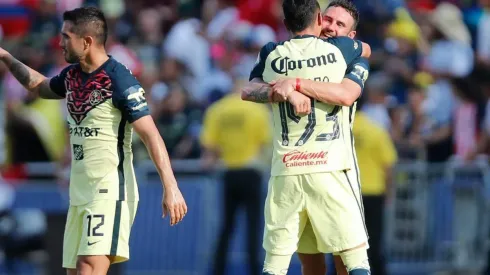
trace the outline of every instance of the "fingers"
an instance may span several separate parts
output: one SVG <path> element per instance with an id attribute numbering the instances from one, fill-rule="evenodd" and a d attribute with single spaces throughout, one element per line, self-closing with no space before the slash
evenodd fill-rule
<path id="1" fill-rule="evenodd" d="M 177 224 L 182 221 L 185 216 L 187 213 L 187 206 L 184 200 L 181 202 L 175 203 L 169 206 L 164 205 L 164 217 L 168 215 L 170 215 L 170 225 L 172 226 Z"/>
<path id="2" fill-rule="evenodd" d="M 170 208 L 170 219 L 171 217 L 170 223 L 172 226 L 176 224 L 177 222 L 177 215 L 176 210 L 174 206 L 173 206 L 171 207 Z"/>
<path id="3" fill-rule="evenodd" d="M 168 207 L 164 204 L 162 204 L 162 211 L 163 215 L 162 213 L 162 218 L 165 218 L 168 214 Z"/>

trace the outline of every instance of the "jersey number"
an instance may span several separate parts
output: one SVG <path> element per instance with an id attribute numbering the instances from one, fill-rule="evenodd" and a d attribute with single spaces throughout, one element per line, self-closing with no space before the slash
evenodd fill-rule
<path id="1" fill-rule="evenodd" d="M 287 102 L 280 102 L 279 105 L 279 110 L 281 122 L 282 132 L 282 146 L 289 146 L 289 139 L 288 118 L 296 123 L 300 122 L 301 118 L 294 113 L 294 109 L 291 103 Z M 333 110 L 326 115 L 326 121 L 334 123 L 332 132 L 319 134 L 314 141 L 331 141 L 340 138 L 340 128 L 337 114 L 340 110 L 340 106 L 335 106 Z M 307 142 L 311 137 L 314 131 L 314 127 L 316 126 L 316 117 L 314 105 L 315 100 L 311 99 L 311 113 L 307 116 L 308 121 L 306 125 L 303 133 L 295 144 L 295 146 L 301 146 Z"/>
<path id="2" fill-rule="evenodd" d="M 87 235 L 88 237 L 93 236 L 103 236 L 104 234 L 96 231 L 103 225 L 104 225 L 104 215 L 89 215 L 87 216 L 88 222 Z M 99 223 L 94 227 L 92 229 L 92 220 L 99 219 Z"/>

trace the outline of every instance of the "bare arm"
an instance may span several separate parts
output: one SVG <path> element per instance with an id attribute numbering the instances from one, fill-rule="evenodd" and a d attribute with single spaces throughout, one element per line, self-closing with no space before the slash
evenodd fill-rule
<path id="1" fill-rule="evenodd" d="M 315 81 L 306 79 L 299 79 L 300 89 L 297 91 L 309 97 L 325 103 L 343 106 L 351 106 L 357 99 L 360 95 L 362 90 L 359 84 L 347 78 L 344 78 L 341 83 L 335 83 Z M 274 94 L 279 94 L 288 97 L 292 92 L 296 90 L 296 79 L 280 79 L 280 80 L 272 82 L 273 90 Z"/>
<path id="2" fill-rule="evenodd" d="M 132 123 L 134 129 L 137 133 L 146 147 L 152 160 L 154 163 L 161 178 L 164 191 L 164 197 L 162 201 L 163 216 L 170 215 L 170 221 L 171 225 L 175 225 L 182 220 L 187 212 L 187 207 L 183 197 L 178 187 L 171 165 L 167 150 L 163 140 L 160 135 L 153 120 L 149 114 Z"/>
<path id="3" fill-rule="evenodd" d="M 349 79 L 344 78 L 341 83 L 335 83 L 315 81 L 304 79 L 300 80 L 300 88 L 299 92 L 303 93 L 305 95 L 315 99 L 319 101 L 335 105 L 346 106 L 350 106 L 358 99 L 360 95 L 362 90 L 360 86 L 355 82 Z"/>
<path id="4" fill-rule="evenodd" d="M 139 136 L 147 148 L 149 154 L 156 167 L 159 174 L 162 179 L 164 188 L 175 186 L 177 185 L 172 169 L 168 153 L 165 144 L 158 131 L 151 116 L 146 116 L 139 119 L 133 123 L 133 127 L 136 132 Z"/>
<path id="5" fill-rule="evenodd" d="M 365 58 L 369 58 L 371 55 L 371 49 L 369 45 L 369 44 L 362 42 L 362 52 L 361 56 Z"/>
<path id="6" fill-rule="evenodd" d="M 27 66 L 9 54 L 4 54 L 1 58 L 15 78 L 29 91 L 37 94 L 41 97 L 47 99 L 60 99 L 62 98 L 51 90 L 49 83 L 49 79 L 43 75 Z M 0 51 L 2 50 L 0 47 Z"/>
<path id="7" fill-rule="evenodd" d="M 272 89 L 271 85 L 270 85 L 259 78 L 254 78 L 247 84 L 245 86 L 242 90 L 241 96 L 242 100 L 250 101 L 260 103 L 266 103 L 271 102 L 272 96 Z"/>

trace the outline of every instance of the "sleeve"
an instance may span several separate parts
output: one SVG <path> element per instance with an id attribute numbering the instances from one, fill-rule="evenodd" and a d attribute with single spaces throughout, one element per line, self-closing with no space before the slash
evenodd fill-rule
<path id="1" fill-rule="evenodd" d="M 68 73 L 68 72 L 72 67 L 73 66 L 69 66 L 65 68 L 59 73 L 59 74 L 51 78 L 49 82 L 50 88 L 53 92 L 60 96 L 64 98 L 66 95 L 65 79 Z"/>
<path id="2" fill-rule="evenodd" d="M 260 51 L 254 66 L 250 74 L 249 81 L 250 81 L 255 78 L 261 78 L 265 68 L 265 62 L 269 54 L 275 49 L 277 45 L 273 42 L 269 42 L 269 43 L 263 46 Z"/>
<path id="3" fill-rule="evenodd" d="M 364 85 L 369 75 L 369 69 L 370 69 L 368 60 L 364 58 L 360 57 L 358 57 L 348 66 L 345 77 L 355 82 L 360 86 L 363 91 L 364 89 Z"/>
<path id="4" fill-rule="evenodd" d="M 361 41 L 357 40 L 354 40 L 348 37 L 331 37 L 333 38 L 329 38 L 325 39 L 325 41 L 337 47 L 341 52 L 342 53 L 345 60 L 348 65 L 352 63 L 355 59 L 361 57 L 362 53 L 362 45 Z"/>
<path id="5" fill-rule="evenodd" d="M 203 124 L 201 131 L 200 141 L 201 143 L 204 147 L 213 148 L 217 146 L 218 144 L 218 130 L 217 115 L 216 115 L 213 107 L 210 107 L 206 113 L 205 114 Z"/>
<path id="6" fill-rule="evenodd" d="M 115 77 L 114 75 L 116 81 L 113 80 L 114 85 L 113 98 L 113 105 L 122 112 L 123 117 L 127 119 L 131 124 L 140 118 L 150 114 L 147 102 L 145 96 L 145 92 L 141 85 L 129 71 L 125 67 L 124 70 L 116 70 Z"/>

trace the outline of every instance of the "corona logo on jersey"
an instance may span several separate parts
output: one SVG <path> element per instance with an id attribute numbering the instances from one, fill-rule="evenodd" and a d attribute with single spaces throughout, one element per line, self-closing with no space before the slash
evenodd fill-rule
<path id="1" fill-rule="evenodd" d="M 337 59 L 334 53 L 330 53 L 327 55 L 322 55 L 314 57 L 307 59 L 297 60 L 293 60 L 288 57 L 279 57 L 271 61 L 271 67 L 273 71 L 279 74 L 283 74 L 287 76 L 289 71 L 293 71 L 297 69 L 300 70 L 304 68 L 313 68 L 319 66 L 325 66 L 328 64 L 336 63 Z"/>
<path id="2" fill-rule="evenodd" d="M 305 151 L 303 152 L 298 150 L 293 150 L 283 155 L 282 161 L 286 167 L 310 166 L 322 165 L 327 164 L 327 159 L 328 151 L 323 151 L 311 152 Z"/>

